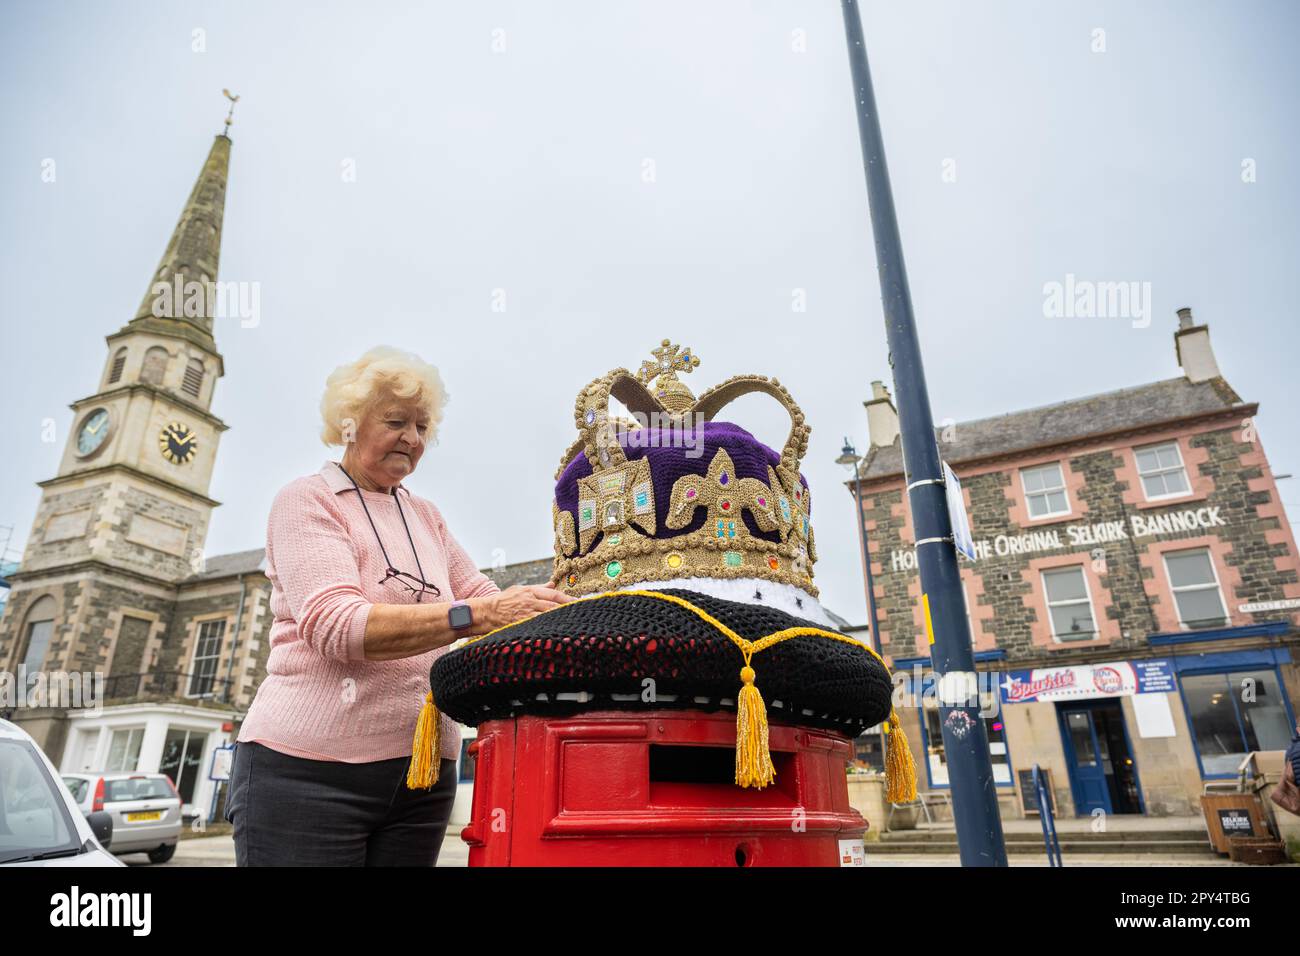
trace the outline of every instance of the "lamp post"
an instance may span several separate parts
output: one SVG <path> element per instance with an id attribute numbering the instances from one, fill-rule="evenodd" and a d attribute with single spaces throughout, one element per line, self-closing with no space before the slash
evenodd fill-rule
<path id="1" fill-rule="evenodd" d="M 853 475 L 856 511 L 862 557 L 864 565 L 871 640 L 872 646 L 878 655 L 882 654 L 874 589 L 874 581 L 869 551 L 865 516 L 863 512 L 861 489 L 861 464 L 864 456 L 858 456 L 854 447 L 846 436 L 840 457 L 836 458 L 836 463 L 850 470 Z M 877 727 L 879 750 L 882 760 L 886 751 L 885 733 L 882 727 Z"/>
<path id="2" fill-rule="evenodd" d="M 864 568 L 872 645 L 877 654 L 882 654 L 874 590 L 874 581 L 869 552 L 865 516 L 863 512 L 861 490 L 861 474 L 860 469 L 863 456 L 858 456 L 854 447 L 846 436 L 841 455 L 836 459 L 836 463 L 850 470 L 853 475 L 857 521 Z"/>
<path id="3" fill-rule="evenodd" d="M 932 665 L 939 689 L 939 710 L 961 860 L 964 866 L 1007 866 L 1007 860 L 985 724 L 983 719 L 950 516 L 910 293 L 857 0 L 841 0 L 846 34 L 891 365 L 893 369 L 908 499 L 913 521 L 923 612 Z"/>

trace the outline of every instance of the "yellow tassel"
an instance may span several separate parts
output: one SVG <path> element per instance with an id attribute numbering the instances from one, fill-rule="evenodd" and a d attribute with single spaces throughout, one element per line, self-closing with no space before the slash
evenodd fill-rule
<path id="1" fill-rule="evenodd" d="M 413 751 L 407 779 L 407 789 L 429 789 L 437 782 L 439 774 L 441 745 L 440 736 L 440 716 L 430 691 L 426 696 L 417 724 L 413 740 Z"/>
<path id="2" fill-rule="evenodd" d="M 901 727 L 897 713 L 891 710 L 889 721 L 889 732 L 886 757 L 886 799 L 892 803 L 906 803 L 916 800 L 916 776 L 914 760 L 906 737 Z"/>
<path id="3" fill-rule="evenodd" d="M 738 695 L 737 713 L 736 784 L 742 787 L 753 786 L 760 789 L 772 783 L 775 777 L 775 769 L 770 757 L 769 746 L 769 731 L 764 701 L 754 683 L 755 673 L 747 662 L 740 673 L 744 685 Z"/>

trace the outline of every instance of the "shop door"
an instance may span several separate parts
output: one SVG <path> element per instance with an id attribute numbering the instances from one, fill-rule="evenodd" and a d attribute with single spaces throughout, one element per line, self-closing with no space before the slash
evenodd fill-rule
<path id="1" fill-rule="evenodd" d="M 196 784 L 201 767 L 201 759 L 207 735 L 207 731 L 193 731 L 173 727 L 168 729 L 163 748 L 159 771 L 170 776 L 185 805 L 192 804 Z"/>
<path id="2" fill-rule="evenodd" d="M 1065 752 L 1077 814 L 1083 816 L 1097 809 L 1110 813 L 1141 813 L 1142 809 L 1137 777 L 1137 769 L 1129 746 L 1121 708 L 1118 700 L 1106 699 L 1058 706 Z"/>

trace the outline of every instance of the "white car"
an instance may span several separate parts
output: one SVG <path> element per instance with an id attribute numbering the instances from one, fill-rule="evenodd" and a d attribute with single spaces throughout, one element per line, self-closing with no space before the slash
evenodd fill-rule
<path id="1" fill-rule="evenodd" d="M 0 718 L 0 866 L 60 867 L 65 866 L 126 866 L 105 849 L 102 842 L 111 842 L 112 818 L 108 813 L 94 813 L 87 817 L 81 813 L 51 762 L 26 732 L 11 722 Z"/>
<path id="2" fill-rule="evenodd" d="M 63 774 L 63 779 L 80 811 L 87 817 L 96 812 L 108 812 L 112 818 L 112 842 L 106 846 L 115 855 L 138 852 L 147 853 L 151 862 L 161 864 L 171 859 L 176 850 L 182 826 L 182 800 L 169 776 L 161 773 L 119 772 L 79 772 Z"/>

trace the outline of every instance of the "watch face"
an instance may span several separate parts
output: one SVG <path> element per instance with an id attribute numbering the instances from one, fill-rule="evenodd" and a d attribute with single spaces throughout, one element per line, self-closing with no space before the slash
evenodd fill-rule
<path id="1" fill-rule="evenodd" d="M 105 409 L 101 408 L 95 410 L 84 419 L 76 437 L 77 452 L 81 456 L 87 456 L 99 449 L 107 438 L 110 430 L 109 412 Z"/>
<path id="2" fill-rule="evenodd" d="M 164 458 L 175 464 L 185 464 L 192 460 L 197 448 L 197 438 L 187 425 L 173 422 L 162 429 L 159 440 L 160 450 Z"/>
<path id="3" fill-rule="evenodd" d="M 449 620 L 450 626 L 454 629 L 459 629 L 467 627 L 472 623 L 472 611 L 468 605 L 458 604 L 452 606 L 449 610 Z"/>

